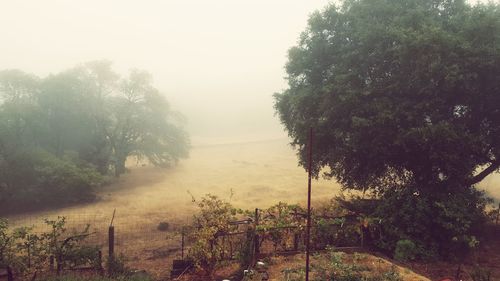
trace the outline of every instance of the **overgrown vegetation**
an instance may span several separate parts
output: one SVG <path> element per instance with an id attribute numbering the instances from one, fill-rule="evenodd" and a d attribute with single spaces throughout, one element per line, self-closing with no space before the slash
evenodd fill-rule
<path id="1" fill-rule="evenodd" d="M 7 212 L 88 201 L 94 198 L 94 189 L 100 186 L 110 174 L 117 176 L 125 172 L 125 160 L 130 156 L 145 158 L 151 163 L 160 166 L 170 166 L 187 155 L 189 140 L 183 129 L 183 118 L 170 108 L 166 100 L 153 85 L 151 76 L 147 72 L 132 70 L 128 77 L 120 78 L 111 68 L 111 62 L 98 61 L 84 64 L 60 73 L 41 78 L 16 70 L 0 70 L 0 211 Z"/>
<path id="2" fill-rule="evenodd" d="M 276 110 L 298 150 L 301 165 L 306 167 L 308 130 L 314 128 L 312 172 L 317 176 L 325 169 L 324 177 L 337 179 L 344 188 L 358 190 L 372 196 L 372 204 L 364 204 L 369 200 L 360 200 L 351 205 L 367 218 L 381 223 L 366 226 L 373 232 L 373 246 L 392 254 L 400 243 L 398 255 L 402 254 L 402 241 L 412 241 L 415 253 L 405 258 L 460 258 L 478 244 L 485 219 L 484 207 L 487 201 L 474 187 L 488 175 L 498 171 L 500 167 L 500 117 L 499 113 L 500 53 L 498 46 L 500 30 L 500 6 L 495 3 L 471 5 L 465 1 L 431 0 L 414 1 L 362 0 L 345 0 L 339 6 L 331 5 L 310 17 L 308 26 L 301 36 L 298 45 L 290 49 L 287 67 L 289 89 L 276 95 Z"/>
<path id="3" fill-rule="evenodd" d="M 336 252 L 330 249 L 326 253 L 320 254 L 316 254 L 313 258 L 314 261 L 311 268 L 310 280 L 323 281 L 401 281 L 403 280 L 397 269 L 393 266 L 389 267 L 380 259 L 376 260 L 372 258 L 368 260 L 366 254 L 360 254 L 348 255 L 340 252 Z M 304 266 L 296 267 L 291 266 L 282 270 L 282 277 L 276 280 L 296 281 L 304 280 L 305 276 Z M 249 281 L 258 281 L 262 280 L 262 274 L 254 273 L 242 280 Z"/>
<path id="4" fill-rule="evenodd" d="M 212 277 L 216 269 L 224 260 L 224 243 L 222 239 L 219 239 L 222 235 L 227 234 L 238 228 L 230 223 L 236 220 L 236 215 L 243 212 L 235 208 L 229 203 L 213 195 L 208 194 L 200 199 L 200 201 L 196 203 L 200 211 L 194 217 L 193 229 L 189 234 L 189 238 L 193 243 L 188 252 L 188 257 L 198 269 L 204 271 L 205 275 Z"/>
<path id="5" fill-rule="evenodd" d="M 96 276 L 88 277 L 76 275 L 64 275 L 66 276 L 53 277 L 46 280 L 49 281 L 153 281 L 153 279 L 147 276 L 136 275 L 128 276 L 124 276 L 108 277 Z"/>
<path id="6" fill-rule="evenodd" d="M 31 227 L 23 227 L 14 229 L 10 229 L 6 220 L 0 220 L 0 268 L 4 269 L 7 268 L 14 274 L 20 276 L 26 276 L 31 279 L 38 274 L 49 271 L 51 266 L 54 266 L 53 270 L 58 273 L 62 272 L 66 269 L 75 268 L 82 266 L 91 266 L 97 271 L 102 270 L 98 247 L 84 243 L 86 238 L 90 235 L 89 226 L 79 231 L 74 230 L 70 233 L 66 227 L 66 222 L 64 217 L 59 217 L 55 220 L 45 220 L 46 224 L 52 229 L 49 232 L 37 233 Z M 51 258 L 55 261 L 53 265 L 50 264 Z"/>

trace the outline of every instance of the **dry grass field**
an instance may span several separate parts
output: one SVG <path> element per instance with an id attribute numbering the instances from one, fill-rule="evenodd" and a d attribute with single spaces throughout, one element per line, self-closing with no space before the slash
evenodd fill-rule
<path id="1" fill-rule="evenodd" d="M 39 228 L 43 227 L 41 223 L 43 218 L 53 218 L 59 215 L 67 217 L 69 226 L 80 226 L 89 222 L 96 233 L 93 239 L 105 246 L 107 226 L 115 208 L 116 214 L 114 222 L 117 239 L 116 251 L 125 253 L 131 266 L 139 268 L 147 268 L 158 276 L 167 275 L 171 259 L 179 254 L 180 238 L 174 231 L 191 218 L 195 207 L 191 197 L 198 198 L 208 193 L 214 194 L 232 202 L 236 207 L 249 209 L 258 208 L 265 208 L 281 201 L 292 203 L 304 203 L 306 199 L 307 175 L 303 168 L 297 166 L 297 157 L 285 139 L 268 141 L 217 145 L 196 146 L 191 150 L 190 158 L 182 161 L 177 166 L 167 169 L 163 169 L 131 161 L 128 164 L 130 171 L 108 186 L 99 191 L 99 200 L 94 203 L 9 217 L 12 224 L 19 225 L 34 225 Z M 339 193 L 340 187 L 337 182 L 321 180 L 313 181 L 313 203 L 324 201 Z M 490 195 L 500 198 L 499 177 L 490 177 L 481 184 L 488 190 Z M 155 229 L 160 221 L 168 222 L 172 231 L 166 233 Z"/>
<path id="2" fill-rule="evenodd" d="M 114 220 L 117 244 L 116 251 L 125 253 L 130 259 L 129 264 L 138 268 L 147 267 L 159 275 L 168 273 L 169 260 L 179 252 L 180 238 L 174 231 L 189 221 L 195 209 L 192 199 L 210 193 L 230 201 L 235 206 L 241 208 L 265 208 L 280 201 L 302 203 L 306 200 L 307 175 L 303 168 L 297 166 L 296 155 L 284 138 L 279 140 L 232 144 L 199 146 L 192 148 L 189 159 L 181 161 L 177 166 L 167 169 L 158 168 L 129 160 L 128 166 L 130 172 L 122 176 L 112 184 L 99 191 L 99 200 L 95 203 L 13 216 L 8 219 L 15 225 L 33 225 L 40 230 L 44 227 L 42 218 L 67 217 L 68 227 L 79 226 L 90 223 L 95 233 L 93 240 L 104 245 L 106 240 L 106 233 L 114 208 L 117 215 Z M 321 180 L 313 181 L 313 203 L 326 200 L 338 192 L 340 188 L 336 182 Z M 168 222 L 174 232 L 165 233 L 157 230 L 157 224 L 162 221 Z"/>

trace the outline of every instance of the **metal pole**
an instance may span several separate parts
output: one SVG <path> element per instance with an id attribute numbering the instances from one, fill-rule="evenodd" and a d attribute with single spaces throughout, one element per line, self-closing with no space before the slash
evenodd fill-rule
<path id="1" fill-rule="evenodd" d="M 310 240 L 311 218 L 311 194 L 312 162 L 312 149 L 313 135 L 313 131 L 311 127 L 309 130 L 309 134 L 308 157 L 308 188 L 307 211 L 307 221 L 306 244 L 306 272 L 305 281 L 309 281 L 309 274 L 310 252 Z"/>
<path id="2" fill-rule="evenodd" d="M 257 230 L 259 222 L 259 209 L 257 208 L 255 208 L 254 227 L 254 248 L 252 261 L 252 265 L 255 265 L 259 256 L 260 251 L 259 246 L 259 236 Z"/>
<path id="3" fill-rule="evenodd" d="M 182 236 L 181 245 L 181 259 L 184 260 L 184 254 L 185 238 L 185 228 L 183 228 L 181 232 L 181 238 Z"/>

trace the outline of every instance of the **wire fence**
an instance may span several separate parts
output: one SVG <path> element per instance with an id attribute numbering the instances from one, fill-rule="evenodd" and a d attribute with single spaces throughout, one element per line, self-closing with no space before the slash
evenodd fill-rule
<path id="1" fill-rule="evenodd" d="M 122 254 L 130 258 L 130 260 L 149 259 L 175 253 L 181 249 L 181 235 L 179 229 L 179 224 L 165 221 L 161 219 L 168 216 L 164 213 L 158 212 L 156 213 L 150 213 L 143 219 L 131 218 L 116 216 L 113 221 L 115 235 L 114 239 L 115 251 L 118 254 Z M 9 226 L 13 229 L 21 227 L 31 227 L 33 233 L 38 235 L 52 231 L 52 226 L 44 221 L 49 220 L 54 221 L 64 217 L 66 230 L 65 235 L 70 235 L 84 230 L 88 224 L 90 235 L 84 240 L 84 244 L 95 245 L 102 249 L 103 254 L 107 255 L 108 248 L 109 228 L 112 218 L 112 214 L 87 213 L 80 213 L 76 214 L 54 215 L 41 218 L 38 216 L 23 215 L 17 216 L 13 219 L 9 220 Z M 164 227 L 159 227 L 161 222 Z"/>

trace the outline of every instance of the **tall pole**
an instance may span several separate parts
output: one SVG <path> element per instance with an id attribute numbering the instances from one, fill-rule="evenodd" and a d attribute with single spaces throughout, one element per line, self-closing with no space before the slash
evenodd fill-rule
<path id="1" fill-rule="evenodd" d="M 313 136 L 313 132 L 312 128 L 309 129 L 308 158 L 308 188 L 307 211 L 307 219 L 306 242 L 306 272 L 305 281 L 309 281 L 309 273 L 310 253 L 310 240 L 311 218 L 311 194 L 312 162 L 312 148 Z"/>

